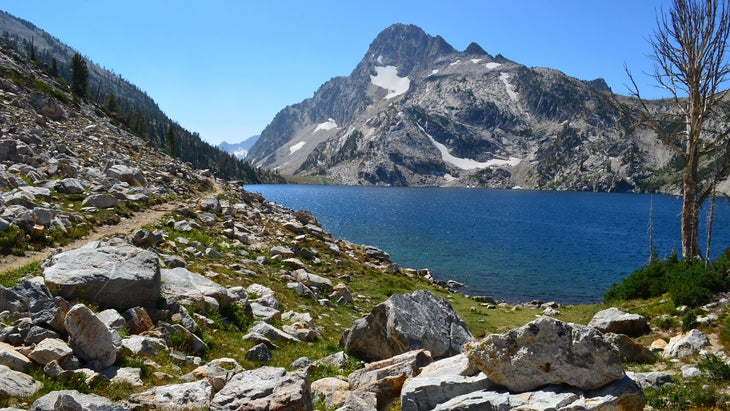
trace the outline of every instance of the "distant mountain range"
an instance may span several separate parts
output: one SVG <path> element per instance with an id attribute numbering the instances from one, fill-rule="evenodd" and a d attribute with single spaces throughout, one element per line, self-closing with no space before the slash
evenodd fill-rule
<path id="1" fill-rule="evenodd" d="M 529 68 L 500 55 L 492 56 L 474 42 L 463 51 L 457 51 L 440 36 L 433 37 L 414 25 L 396 24 L 380 32 L 350 76 L 334 78 L 322 85 L 311 98 L 282 109 L 263 131 L 260 138 L 249 151 L 247 159 L 257 165 L 286 174 L 318 177 L 340 184 L 408 186 L 481 186 L 486 187 L 605 191 L 649 191 L 679 192 L 678 166 L 671 152 L 656 141 L 648 131 L 635 129 L 618 105 L 632 100 L 613 94 L 603 79 L 583 81 L 549 68 Z"/>
<path id="2" fill-rule="evenodd" d="M 217 146 L 219 149 L 233 155 L 237 158 L 242 160 L 246 158 L 248 151 L 259 139 L 260 135 L 255 135 L 244 140 L 238 143 L 229 143 L 224 141 Z"/>

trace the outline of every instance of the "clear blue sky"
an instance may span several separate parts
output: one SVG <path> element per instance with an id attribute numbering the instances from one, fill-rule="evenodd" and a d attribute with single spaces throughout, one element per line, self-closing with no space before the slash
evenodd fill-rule
<path id="1" fill-rule="evenodd" d="M 209 143 L 235 142 L 259 133 L 281 109 L 311 96 L 321 84 L 333 77 L 348 75 L 365 54 L 369 45 L 379 32 L 394 23 L 416 24 L 432 35 L 440 35 L 458 50 L 463 50 L 474 40 L 492 55 L 499 54 L 529 67 L 551 67 L 580 79 L 604 78 L 615 93 L 627 94 L 627 79 L 624 68 L 625 63 L 641 82 L 642 93 L 649 97 L 658 97 L 658 91 L 644 74 L 652 70 L 647 40 L 656 28 L 656 14 L 660 8 L 669 9 L 670 0 L 499 0 L 403 1 L 395 0 L 339 1 L 149 0 L 102 1 L 77 0 L 0 0 L 0 9 L 31 22 L 58 38 L 95 62 L 121 75 L 149 94 L 170 117 L 191 131 L 197 131 Z"/>

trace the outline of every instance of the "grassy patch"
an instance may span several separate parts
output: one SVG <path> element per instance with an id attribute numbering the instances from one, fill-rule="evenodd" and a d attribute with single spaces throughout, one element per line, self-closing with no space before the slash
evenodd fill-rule
<path id="1" fill-rule="evenodd" d="M 36 276 L 41 274 L 40 262 L 34 262 L 14 270 L 9 270 L 0 274 L 0 285 L 4 287 L 8 288 L 12 287 L 16 285 L 24 278 Z"/>

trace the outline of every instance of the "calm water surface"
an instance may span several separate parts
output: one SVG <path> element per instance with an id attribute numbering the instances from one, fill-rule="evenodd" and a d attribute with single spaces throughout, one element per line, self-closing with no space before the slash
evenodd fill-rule
<path id="1" fill-rule="evenodd" d="M 681 248 L 679 221 L 682 199 L 660 195 L 440 188 L 412 188 L 282 185 L 249 185 L 245 189 L 263 194 L 267 199 L 294 209 L 307 209 L 315 214 L 325 230 L 337 237 L 357 243 L 374 245 L 389 252 L 393 261 L 404 267 L 429 268 L 438 279 L 453 279 L 468 285 L 466 292 L 473 295 L 481 294 L 512 302 L 536 299 L 558 301 L 564 303 L 586 303 L 599 301 L 607 288 L 647 262 L 650 254 L 649 239 L 649 215 L 653 215 L 654 245 L 662 258 Z M 712 255 L 716 256 L 730 245 L 730 206 L 726 200 L 718 201 L 714 225 Z M 705 243 L 705 228 L 701 226 L 701 244 Z"/>

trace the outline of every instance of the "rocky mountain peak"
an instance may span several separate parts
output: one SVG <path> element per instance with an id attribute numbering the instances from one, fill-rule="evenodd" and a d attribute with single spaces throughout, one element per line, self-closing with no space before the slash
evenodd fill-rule
<path id="1" fill-rule="evenodd" d="M 480 45 L 475 42 L 473 42 L 469 44 L 469 46 L 465 49 L 464 53 L 468 55 L 481 56 L 489 56 L 489 55 Z"/>
<path id="2" fill-rule="evenodd" d="M 416 65 L 431 61 L 441 56 L 451 53 L 456 53 L 455 49 L 440 36 L 432 37 L 417 25 L 395 24 L 381 31 L 371 44 L 363 62 L 373 65 L 398 67 L 399 73 L 406 75 L 412 71 Z"/>

